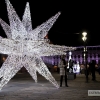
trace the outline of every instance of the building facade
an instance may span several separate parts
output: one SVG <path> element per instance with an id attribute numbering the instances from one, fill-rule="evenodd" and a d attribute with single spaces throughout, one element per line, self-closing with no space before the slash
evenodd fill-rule
<path id="1" fill-rule="evenodd" d="M 84 64 L 84 58 L 83 54 L 84 46 L 79 46 L 81 47 L 77 47 L 77 49 L 71 52 L 71 55 L 68 54 L 70 54 L 68 51 L 66 57 L 66 61 L 68 61 L 70 57 L 73 61 L 74 61 L 78 62 L 77 61 L 81 64 Z M 97 62 L 97 65 L 100 60 L 100 46 L 87 46 L 87 60 L 88 64 L 91 60 L 96 60 L 96 64 Z M 58 65 L 58 64 L 60 60 L 60 56 L 58 55 L 56 56 L 49 56 L 41 57 L 43 60 L 45 64 L 52 65 L 53 66 Z M 8 55 L 2 54 L 0 54 L 0 65 L 2 65 L 2 63 L 6 60 L 7 56 Z"/>
<path id="2" fill-rule="evenodd" d="M 74 61 L 78 62 L 77 61 L 81 64 L 84 64 L 84 57 L 83 53 L 84 49 L 84 46 L 79 46 L 81 47 L 77 47 L 77 49 L 71 52 L 71 56 L 68 50 L 66 57 L 66 61 L 70 60 L 68 59 L 70 58 Z M 97 65 L 100 60 L 100 46 L 88 46 L 86 47 L 87 49 L 87 63 L 88 63 L 92 60 L 96 60 Z M 42 58 L 46 64 L 47 63 L 48 63 L 52 65 L 58 65 L 60 58 L 61 57 L 57 55 L 57 56 L 43 57 Z"/>

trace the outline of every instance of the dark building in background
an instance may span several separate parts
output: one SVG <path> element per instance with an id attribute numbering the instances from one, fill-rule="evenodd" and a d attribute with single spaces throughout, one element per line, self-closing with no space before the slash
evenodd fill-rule
<path id="1" fill-rule="evenodd" d="M 88 64 L 91 60 L 96 60 L 96 63 L 97 65 L 100 60 L 100 46 L 87 46 L 87 60 Z M 84 64 L 84 55 L 83 54 L 84 46 L 79 46 L 81 47 L 76 47 L 78 48 L 74 51 L 72 51 L 72 55 L 71 56 L 72 60 L 77 62 L 77 60 L 80 64 Z M 42 57 L 45 63 L 49 63 L 53 65 L 58 65 L 59 59 L 60 61 L 60 56 L 51 56 L 49 57 Z M 69 52 L 67 52 L 66 59 L 68 62 L 69 58 Z"/>
<path id="2" fill-rule="evenodd" d="M 87 46 L 87 60 L 88 64 L 91 60 L 96 60 L 96 63 L 97 65 L 99 61 L 100 63 L 100 46 Z M 84 47 L 85 46 L 79 46 L 81 47 L 76 47 L 78 48 L 74 51 L 72 51 L 71 60 L 72 58 L 72 60 L 77 62 L 78 60 L 79 64 L 84 64 L 84 57 L 82 51 L 83 53 Z M 41 57 L 46 65 L 50 68 L 50 67 L 57 66 L 59 62 L 60 58 L 59 54 L 58 56 L 47 56 Z M 1 66 L 6 59 L 7 57 L 8 56 L 4 54 L 0 54 L 0 64 Z M 68 62 L 69 58 L 69 52 L 67 52 L 66 59 Z M 26 71 L 24 67 L 20 70 L 22 71 Z"/>

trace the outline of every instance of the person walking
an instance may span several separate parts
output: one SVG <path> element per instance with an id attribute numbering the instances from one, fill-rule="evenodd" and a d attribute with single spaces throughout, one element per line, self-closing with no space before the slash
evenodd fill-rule
<path id="1" fill-rule="evenodd" d="M 63 78 L 65 78 L 65 86 L 68 87 L 67 82 L 67 63 L 65 59 L 65 55 L 64 55 L 60 57 L 61 60 L 60 61 L 58 65 L 58 66 L 60 70 L 60 87 L 62 87 Z"/>
<path id="2" fill-rule="evenodd" d="M 95 73 L 95 69 L 96 61 L 95 60 L 91 60 L 93 61 L 91 62 L 90 67 L 92 75 L 92 80 L 95 81 L 96 79 Z"/>
<path id="3" fill-rule="evenodd" d="M 70 73 L 73 73 L 73 62 L 71 58 L 69 61 L 69 69 Z"/>
<path id="4" fill-rule="evenodd" d="M 97 67 L 99 75 L 100 75 L 100 59 L 98 63 L 98 69 Z"/>

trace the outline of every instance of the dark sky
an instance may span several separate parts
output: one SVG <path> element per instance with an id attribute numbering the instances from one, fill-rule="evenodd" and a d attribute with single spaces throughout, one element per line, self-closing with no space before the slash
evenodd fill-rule
<path id="1" fill-rule="evenodd" d="M 26 2 L 29 2 L 31 11 L 32 21 L 33 28 L 37 27 L 36 26 L 41 24 L 60 11 L 61 13 L 61 14 L 51 29 L 48 34 L 49 39 L 55 44 L 70 46 L 79 46 L 83 45 L 82 36 L 82 32 L 85 31 L 87 32 L 87 45 L 100 45 L 100 36 L 99 38 L 100 30 L 100 9 L 99 2 L 96 2 L 96 0 L 90 0 L 92 2 L 87 2 L 88 0 L 67 0 L 22 0 L 10 0 L 10 1 L 15 9 L 20 18 L 22 17 L 24 10 Z M 9 22 L 8 20 L 6 8 L 5 0 L 0 0 L 0 18 L 1 18 L 8 23 Z M 0 25 L 0 35 L 4 37 L 5 37 L 4 33 Z M 80 34 L 75 34 L 78 33 Z"/>

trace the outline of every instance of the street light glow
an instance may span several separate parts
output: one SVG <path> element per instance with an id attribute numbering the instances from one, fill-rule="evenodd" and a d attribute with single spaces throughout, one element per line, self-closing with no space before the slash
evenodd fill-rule
<path id="1" fill-rule="evenodd" d="M 87 32 L 83 32 L 82 35 L 85 37 L 87 34 Z"/>
<path id="2" fill-rule="evenodd" d="M 87 32 L 83 32 L 82 35 L 83 35 L 82 40 L 85 42 L 87 39 L 86 35 L 87 37 Z"/>
<path id="3" fill-rule="evenodd" d="M 84 37 L 83 35 L 82 40 L 85 42 L 87 38 L 88 37 Z"/>

